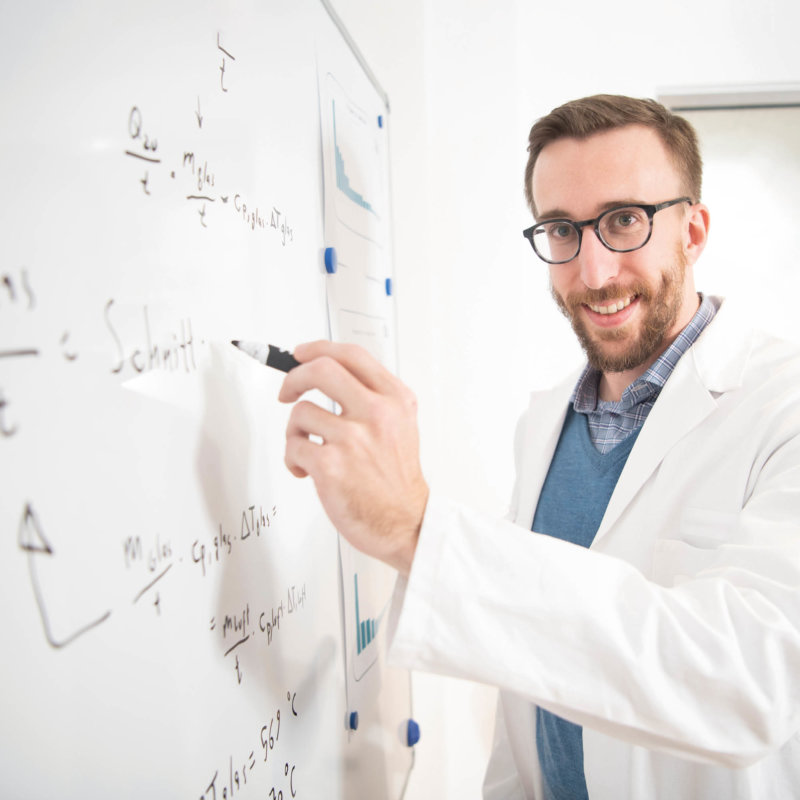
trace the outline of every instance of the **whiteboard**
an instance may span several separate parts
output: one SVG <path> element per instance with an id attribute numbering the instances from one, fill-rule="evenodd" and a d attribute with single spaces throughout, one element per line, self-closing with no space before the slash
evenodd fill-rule
<path id="1" fill-rule="evenodd" d="M 400 797 L 414 757 L 402 736 L 411 710 L 407 675 L 384 667 L 380 623 L 392 576 L 340 545 L 308 481 L 295 481 L 282 464 L 287 409 L 276 401 L 282 377 L 231 348 L 230 339 L 253 339 L 286 347 L 315 338 L 363 340 L 390 366 L 394 347 L 386 103 L 325 6 L 313 0 L 292 2 L 50 3 L 38 1 L 3 7 L 1 170 L 4 180 L 0 269 L 0 460 L 2 464 L 0 587 L 7 615 L 2 681 L 0 795 L 31 798 L 224 797 Z M 362 199 L 380 191 L 379 243 L 355 245 L 331 218 L 330 144 L 320 75 L 380 125 L 370 157 L 346 154 L 350 180 Z M 340 249 L 344 268 L 328 275 L 322 256 L 329 245 Z M 353 605 L 357 573 L 369 641 L 363 640 Z M 361 717 L 357 732 L 348 728 L 353 710 Z"/>

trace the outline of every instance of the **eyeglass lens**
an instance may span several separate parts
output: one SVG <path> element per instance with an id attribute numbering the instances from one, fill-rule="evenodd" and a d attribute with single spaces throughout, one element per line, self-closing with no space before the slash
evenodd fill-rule
<path id="1" fill-rule="evenodd" d="M 634 206 L 630 207 L 610 209 L 597 219 L 597 229 L 604 244 L 612 250 L 625 251 L 639 248 L 646 242 L 650 232 L 650 219 L 643 209 Z M 571 260 L 578 252 L 580 244 L 580 235 L 578 227 L 575 223 L 565 220 L 556 220 L 543 223 L 534 227 L 531 238 L 536 251 L 545 261 L 558 262 Z"/>

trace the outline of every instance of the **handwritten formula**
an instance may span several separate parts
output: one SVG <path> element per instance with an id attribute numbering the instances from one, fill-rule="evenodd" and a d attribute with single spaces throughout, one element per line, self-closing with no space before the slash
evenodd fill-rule
<path id="1" fill-rule="evenodd" d="M 302 783 L 295 764 L 280 761 L 282 750 L 280 744 L 282 727 L 286 738 L 286 729 L 299 715 L 297 707 L 297 694 L 288 690 L 283 708 L 276 709 L 272 717 L 261 726 L 258 735 L 258 744 L 243 758 L 234 759 L 232 755 L 228 757 L 227 769 L 217 769 L 201 795 L 199 800 L 228 800 L 244 790 L 249 780 L 253 781 L 253 773 L 258 769 L 263 770 L 265 765 L 269 771 L 269 788 L 266 796 L 271 800 L 287 800 L 303 795 L 299 793 Z"/>
<path id="2" fill-rule="evenodd" d="M 284 247 L 294 241 L 294 231 L 280 207 L 275 204 L 255 202 L 236 189 L 233 182 L 218 178 L 213 162 L 208 155 L 195 149 L 183 150 L 173 144 L 171 149 L 167 148 L 146 119 L 143 110 L 137 105 L 132 105 L 127 120 L 128 143 L 123 151 L 125 157 L 139 163 L 139 171 L 135 175 L 144 195 L 151 196 L 154 176 L 166 174 L 175 185 L 175 191 L 183 191 L 182 195 L 189 206 L 194 209 L 200 227 L 208 227 L 212 217 L 210 208 L 217 204 L 229 215 L 233 214 L 248 230 L 272 234 L 278 238 Z M 231 69 L 235 67 L 236 56 L 221 44 L 218 34 L 216 46 L 221 58 L 218 91 L 226 94 L 230 91 L 225 78 Z M 201 108 L 201 101 L 199 96 L 192 120 L 187 120 L 187 124 L 193 123 L 198 131 L 202 131 L 205 118 Z"/>

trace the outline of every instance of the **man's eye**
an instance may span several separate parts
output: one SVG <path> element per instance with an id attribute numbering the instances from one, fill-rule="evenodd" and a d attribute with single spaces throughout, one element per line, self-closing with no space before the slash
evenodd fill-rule
<path id="1" fill-rule="evenodd" d="M 554 223 L 548 227 L 547 234 L 554 239 L 566 239 L 573 235 L 573 227 L 564 223 Z"/>
<path id="2" fill-rule="evenodd" d="M 617 231 L 623 231 L 638 227 L 645 223 L 645 215 L 637 209 L 623 209 L 610 214 L 606 221 L 609 229 Z"/>

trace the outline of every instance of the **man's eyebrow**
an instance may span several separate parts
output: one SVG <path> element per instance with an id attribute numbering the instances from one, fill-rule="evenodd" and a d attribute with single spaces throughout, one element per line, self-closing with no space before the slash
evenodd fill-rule
<path id="1" fill-rule="evenodd" d="M 572 219 L 568 213 L 560 209 L 557 208 L 547 212 L 537 215 L 537 222 L 546 221 L 552 219 L 562 219 L 560 218 Z"/>
<path id="2" fill-rule="evenodd" d="M 620 198 L 605 202 L 598 206 L 594 217 L 598 216 L 612 208 L 623 207 L 631 205 L 640 205 L 644 204 L 642 200 L 633 198 Z M 564 210 L 559 208 L 555 208 L 537 216 L 537 223 L 555 219 L 566 219 L 577 222 L 583 220 L 577 220 L 575 216 Z"/>

